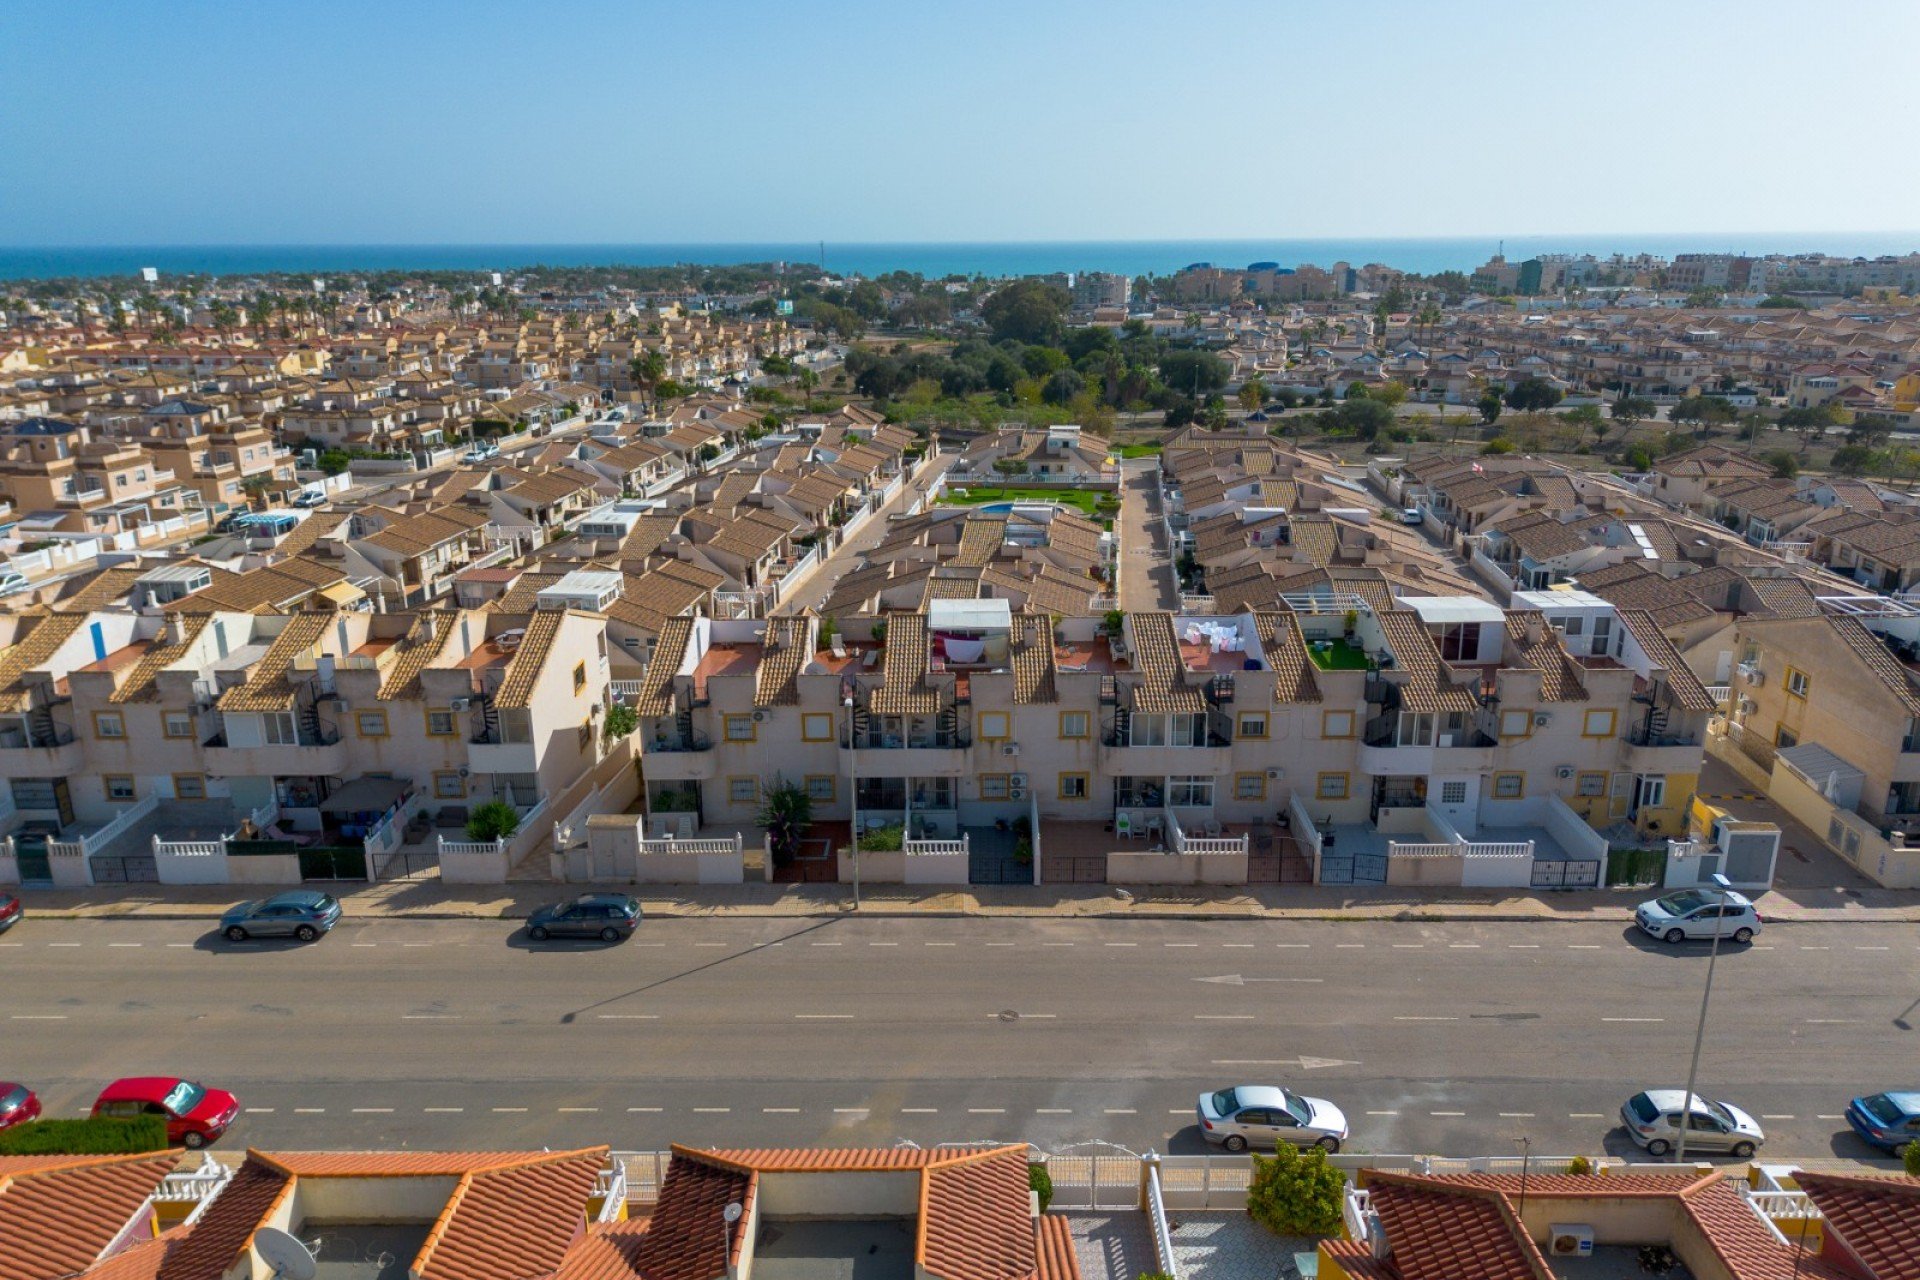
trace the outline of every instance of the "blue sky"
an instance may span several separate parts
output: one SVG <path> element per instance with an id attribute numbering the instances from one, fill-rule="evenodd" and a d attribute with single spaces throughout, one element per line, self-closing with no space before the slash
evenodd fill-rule
<path id="1" fill-rule="evenodd" d="M 1904 65 L 1920 42 L 1920 3 L 1894 2 L 1555 0 L 1164 2 L 713 0 L 518 3 L 423 0 L 292 5 L 273 0 L 9 3 L 0 22 L 0 244 L 1014 240 L 1902 229 L 1920 224 L 1920 183 L 1907 136 L 1920 114 L 1920 81 Z"/>

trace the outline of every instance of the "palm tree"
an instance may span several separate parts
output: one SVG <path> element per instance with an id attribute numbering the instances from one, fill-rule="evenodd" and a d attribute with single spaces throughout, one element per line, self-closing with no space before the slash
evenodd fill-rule
<path id="1" fill-rule="evenodd" d="M 651 397 L 665 376 L 667 369 L 665 360 L 659 351 L 648 350 L 629 361 L 629 373 L 634 385 Z"/>

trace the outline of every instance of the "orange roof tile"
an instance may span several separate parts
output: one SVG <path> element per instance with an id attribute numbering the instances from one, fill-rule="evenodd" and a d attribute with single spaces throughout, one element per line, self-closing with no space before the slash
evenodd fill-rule
<path id="1" fill-rule="evenodd" d="M 527 1158 L 513 1166 L 466 1175 L 413 1262 L 412 1272 L 423 1280 L 528 1280 L 554 1273 L 585 1229 L 587 1204 L 608 1154 L 606 1147 Z"/>
<path id="2" fill-rule="evenodd" d="M 89 1268 L 141 1209 L 161 1181 L 179 1163 L 179 1152 L 103 1157 L 62 1157 L 50 1164 L 37 1161 L 22 1166 L 0 1159 L 0 1280 L 54 1280 Z"/>
<path id="3" fill-rule="evenodd" d="M 1819 1209 L 1826 1220 L 1828 1232 L 1844 1250 L 1866 1266 L 1877 1280 L 1920 1276 L 1920 1178 L 1861 1176 L 1795 1171 L 1794 1180 Z"/>
<path id="4" fill-rule="evenodd" d="M 1031 1219 L 1027 1151 L 1022 1147 L 1006 1147 L 978 1156 L 964 1156 L 927 1168 L 923 1176 L 916 1253 L 921 1268 L 939 1280 L 1016 1280 L 1033 1275 L 1036 1269 L 1036 1243 Z"/>

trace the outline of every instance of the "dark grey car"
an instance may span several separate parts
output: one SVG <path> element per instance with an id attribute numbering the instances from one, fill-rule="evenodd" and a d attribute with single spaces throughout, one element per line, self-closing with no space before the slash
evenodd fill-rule
<path id="1" fill-rule="evenodd" d="M 629 895 L 613 893 L 590 893 L 575 899 L 543 907 L 532 913 L 528 923 L 528 936 L 535 941 L 543 941 L 551 937 L 588 937 L 614 942 L 631 935 L 640 920 L 641 910 L 638 901 Z"/>
<path id="2" fill-rule="evenodd" d="M 341 916 L 341 906 L 333 896 L 318 891 L 299 890 L 282 893 L 268 899 L 242 903 L 222 915 L 221 925 L 224 936 L 231 941 L 244 941 L 251 937 L 292 937 L 302 941 L 312 941 L 333 928 Z"/>

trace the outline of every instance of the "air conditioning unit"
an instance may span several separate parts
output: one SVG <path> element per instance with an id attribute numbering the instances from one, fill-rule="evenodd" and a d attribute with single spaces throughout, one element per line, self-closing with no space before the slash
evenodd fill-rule
<path id="1" fill-rule="evenodd" d="M 1002 749 L 1003 755 L 1009 757 L 1017 757 L 1020 753 L 1020 747 L 1018 743 L 1009 742 L 1002 745 Z"/>
<path id="2" fill-rule="evenodd" d="M 1757 686 L 1764 683 L 1764 671 L 1755 663 L 1740 663 L 1737 669 L 1738 673 L 1743 680 Z"/>
<path id="3" fill-rule="evenodd" d="M 1551 721 L 1551 713 L 1543 712 L 1535 712 L 1533 719 L 1533 723 L 1535 727 L 1546 727 Z"/>
<path id="4" fill-rule="evenodd" d="M 1740 711 L 1746 714 L 1751 714 L 1757 711 L 1757 702 L 1750 697 L 1742 696 L 1739 700 L 1739 707 Z"/>
<path id="5" fill-rule="evenodd" d="M 755 723 L 760 723 L 766 721 L 766 712 L 763 710 L 755 710 L 752 714 L 752 718 Z"/>
<path id="6" fill-rule="evenodd" d="M 336 696 L 332 699 L 336 704 L 337 711 L 341 713 L 348 713 L 351 709 L 349 702 Z"/>
<path id="7" fill-rule="evenodd" d="M 1555 773 L 1558 779 L 1565 780 L 1572 778 L 1575 771 L 1573 766 L 1567 765 L 1557 766 Z"/>
<path id="8" fill-rule="evenodd" d="M 1011 787 L 1009 793 L 1010 799 L 1017 801 L 1026 800 L 1026 789 L 1023 787 Z"/>
<path id="9" fill-rule="evenodd" d="M 449 706 L 450 711 L 457 713 L 470 710 L 472 700 L 468 698 L 455 698 L 450 701 Z"/>
<path id="10" fill-rule="evenodd" d="M 1442 748 L 1450 748 L 1454 746 L 1456 741 L 1456 736 L 1452 734 L 1439 734 L 1437 745 Z"/>
<path id="11" fill-rule="evenodd" d="M 1028 784 L 1028 777 L 1023 773 L 1017 773 L 1010 776 L 1010 786 L 1014 789 L 1024 789 Z"/>
<path id="12" fill-rule="evenodd" d="M 469 766 L 459 766 L 458 775 L 464 779 L 470 777 L 471 771 Z"/>
<path id="13" fill-rule="evenodd" d="M 1591 1226 L 1571 1224 L 1552 1224 L 1549 1228 L 1549 1254 L 1558 1257 L 1591 1257 L 1594 1249 L 1594 1231 Z"/>
<path id="14" fill-rule="evenodd" d="M 1284 770 L 1280 768 L 1270 768 L 1266 770 L 1266 778 L 1271 781 L 1276 781 L 1284 778 Z"/>

